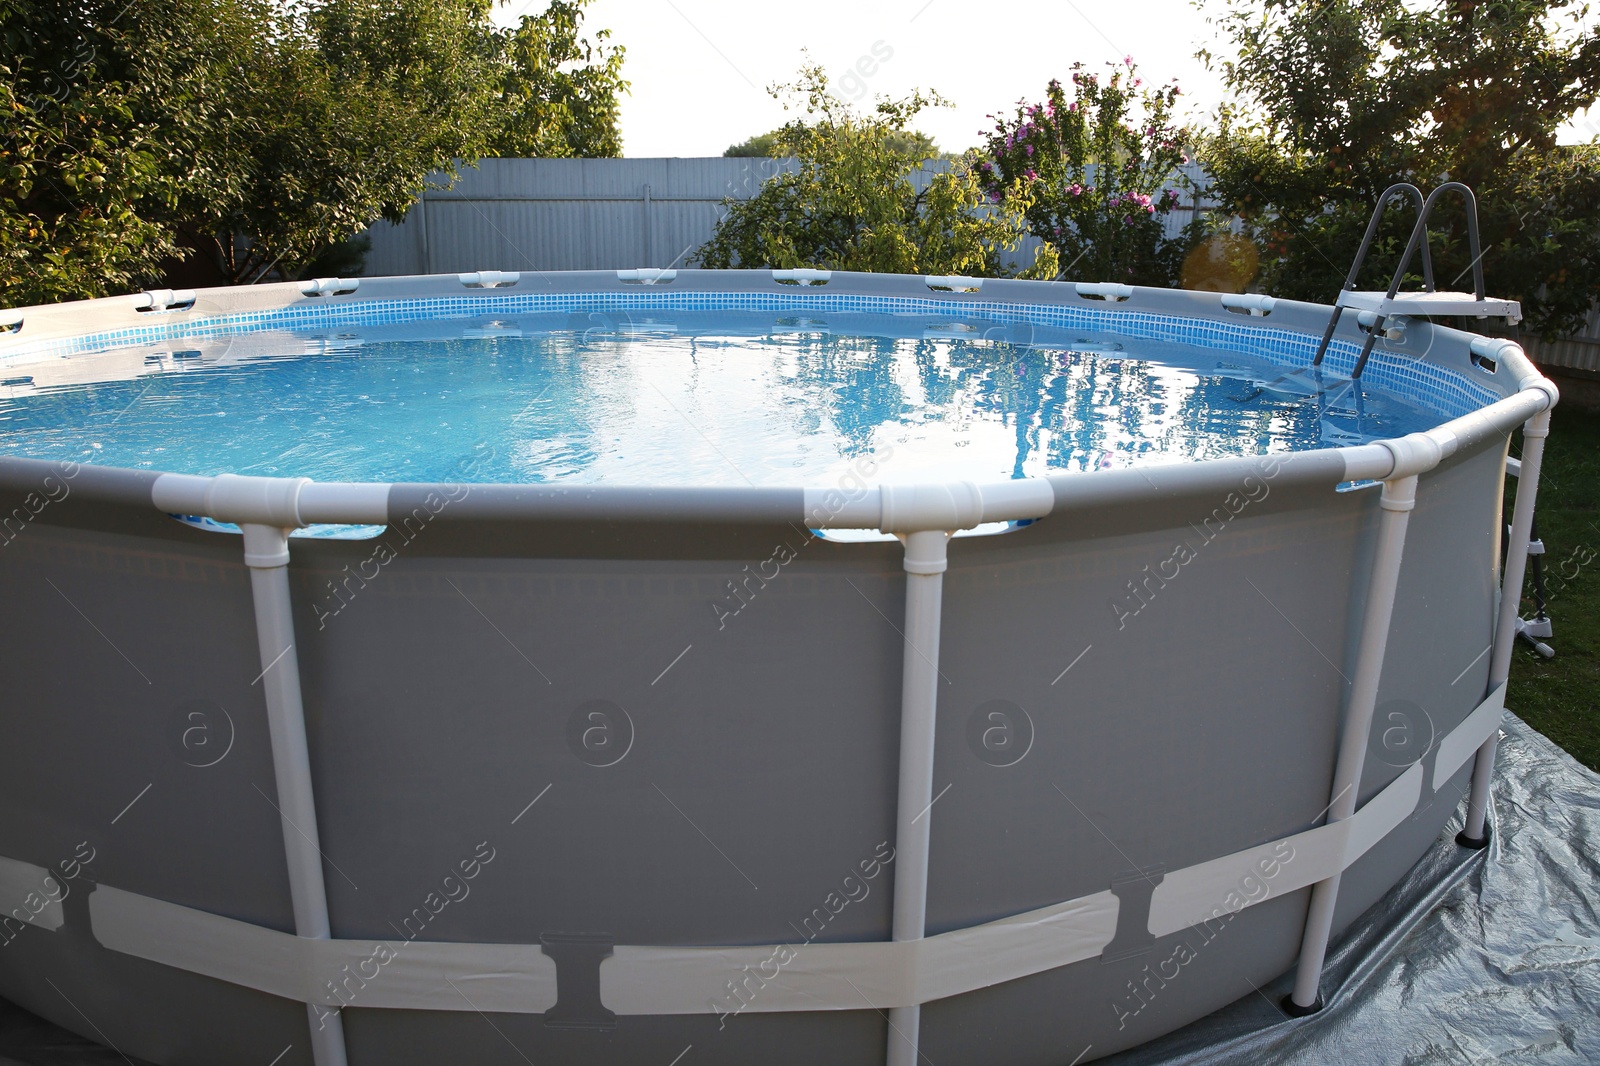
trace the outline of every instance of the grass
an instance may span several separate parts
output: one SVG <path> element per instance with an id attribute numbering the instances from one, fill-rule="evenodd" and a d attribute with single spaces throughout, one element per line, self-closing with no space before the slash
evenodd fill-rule
<path id="1" fill-rule="evenodd" d="M 1513 658 L 1507 702 L 1511 710 L 1590 768 L 1600 772 L 1600 413 L 1558 406 L 1546 448 L 1537 507 L 1538 530 L 1545 546 L 1545 582 L 1553 635 L 1547 642 L 1557 650 L 1555 659 L 1540 658 L 1525 641 L 1519 641 Z M 1521 615 L 1533 617 L 1531 567 Z M 1520 438 L 1514 444 L 1514 454 L 1520 454 Z"/>

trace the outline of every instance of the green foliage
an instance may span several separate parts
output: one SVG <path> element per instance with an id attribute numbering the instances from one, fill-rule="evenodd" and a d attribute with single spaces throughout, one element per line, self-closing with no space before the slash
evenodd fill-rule
<path id="1" fill-rule="evenodd" d="M 730 146 L 722 155 L 726 158 L 759 158 L 772 156 L 780 131 L 775 131 L 754 135 L 741 142 Z"/>
<path id="2" fill-rule="evenodd" d="M 1391 182 L 1408 180 L 1426 187 L 1451 179 L 1467 182 L 1479 193 L 1488 291 L 1521 300 L 1531 327 L 1549 337 L 1575 330 L 1600 292 L 1600 147 L 1557 147 L 1554 133 L 1574 112 L 1600 97 L 1600 33 L 1585 27 L 1585 9 L 1564 0 L 1418 0 L 1231 0 L 1218 21 L 1238 47 L 1238 60 L 1220 64 L 1229 86 L 1245 103 L 1219 113 L 1219 128 L 1203 147 L 1216 198 L 1241 217 L 1263 251 L 1262 287 L 1284 296 L 1327 300 L 1342 282 L 1376 198 Z M 1436 214 L 1435 245 L 1441 287 L 1470 285 L 1463 216 L 1453 202 Z M 1394 209 L 1360 285 L 1385 288 L 1412 222 Z"/>
<path id="3" fill-rule="evenodd" d="M 978 167 L 988 196 L 1006 203 L 1021 196 L 1030 230 L 1055 248 L 1069 278 L 1163 286 L 1173 284 L 1192 237 L 1164 237 L 1164 219 L 1181 201 L 1180 190 L 1189 184 L 1180 167 L 1189 160 L 1184 148 L 1190 133 L 1172 124 L 1172 110 L 1180 91 L 1176 84 L 1144 88 L 1130 57 L 1104 80 L 1074 63 L 1070 98 L 1059 80 L 1050 81 L 1043 104 L 1020 102 L 1012 119 L 999 119 L 979 152 L 985 159 Z"/>
<path id="4" fill-rule="evenodd" d="M 925 160 L 944 157 L 933 138 L 919 131 L 912 130 L 890 131 L 884 139 L 890 148 L 918 162 Z M 730 146 L 722 155 L 728 158 L 753 158 L 773 156 L 782 130 L 775 130 L 767 133 L 755 135 L 738 144 Z"/>
<path id="5" fill-rule="evenodd" d="M 63 99 L 55 98 L 56 84 L 18 66 L 0 65 L 0 110 L 6 117 L 0 141 L 0 302 L 21 303 L 66 299 L 131 287 L 156 271 L 163 258 L 174 250 L 168 231 L 137 214 L 134 205 L 161 193 L 160 150 L 151 142 L 150 131 L 134 123 L 122 93 L 101 85 Z"/>
<path id="6" fill-rule="evenodd" d="M 1544 659 L 1519 640 L 1512 662 L 1510 700 L 1519 715 L 1590 768 L 1600 772 L 1600 604 L 1600 413 L 1564 401 L 1555 411 L 1546 449 L 1538 499 L 1540 538 L 1546 547 L 1543 563 L 1549 615 L 1553 620 L 1555 659 Z M 1534 616 L 1531 577 L 1524 589 L 1521 616 Z M 1515 485 L 1507 478 L 1507 514 Z M 1518 442 L 1514 442 L 1512 455 L 1519 455 Z"/>
<path id="7" fill-rule="evenodd" d="M 300 275 L 319 259 L 350 262 L 337 248 L 378 217 L 399 220 L 433 173 L 453 180 L 456 163 L 500 150 L 616 154 L 620 51 L 593 47 L 577 35 L 584 0 L 554 0 L 549 9 L 503 31 L 492 25 L 490 0 L 78 0 L 69 4 L 0 0 L 0 34 L 13 61 L 0 69 L 0 99 L 7 114 L 0 154 L 0 304 L 100 296 L 175 276 L 185 283 L 234 283 Z"/>
<path id="8" fill-rule="evenodd" d="M 797 169 L 774 176 L 748 201 L 727 201 L 728 210 L 712 239 L 695 254 L 706 267 L 818 267 L 842 270 L 984 276 L 1003 275 L 1002 252 L 1017 248 L 1025 234 L 1026 195 L 1019 189 L 1001 205 L 989 205 L 976 173 L 964 165 L 932 176 L 920 193 L 912 179 L 921 159 L 906 152 L 908 125 L 922 109 L 942 103 L 937 96 L 918 93 L 902 100 L 880 100 L 871 113 L 861 114 L 828 93 L 827 77 L 820 67 L 807 66 L 795 84 L 774 87 L 772 93 L 805 113 L 775 133 L 770 153 L 799 160 Z M 1024 273 L 1028 276 L 1054 276 L 1054 258 L 1047 248 Z"/>
<path id="9" fill-rule="evenodd" d="M 504 32 L 500 39 L 505 68 L 502 82 L 501 121 L 487 154 L 499 157 L 620 157 L 620 96 L 628 90 L 628 82 L 621 78 L 624 49 L 606 47 L 610 30 L 596 31 L 593 44 L 579 35 L 586 0 L 553 0 L 541 16 L 524 16 L 516 29 Z"/>

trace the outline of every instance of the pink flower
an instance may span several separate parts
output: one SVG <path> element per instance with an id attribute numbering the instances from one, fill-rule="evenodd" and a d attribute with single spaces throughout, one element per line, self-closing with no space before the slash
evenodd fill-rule
<path id="1" fill-rule="evenodd" d="M 1080 196 L 1084 191 L 1083 187 L 1076 182 L 1069 187 L 1068 192 L 1073 196 Z"/>
<path id="2" fill-rule="evenodd" d="M 1077 106 L 1076 102 L 1068 103 L 1068 112 L 1074 112 L 1077 110 Z"/>
<path id="3" fill-rule="evenodd" d="M 1030 181 L 1037 180 L 1038 176 L 1036 172 L 1031 168 L 1030 168 L 1024 172 L 1024 176 Z"/>
<path id="4" fill-rule="evenodd" d="M 1032 158 L 1031 157 L 1034 153 L 1034 147 L 1031 144 L 1025 145 L 1025 151 L 1028 157 Z"/>
<path id="5" fill-rule="evenodd" d="M 1125 56 L 1124 61 L 1125 65 L 1132 67 L 1134 62 L 1133 58 L 1131 54 Z"/>

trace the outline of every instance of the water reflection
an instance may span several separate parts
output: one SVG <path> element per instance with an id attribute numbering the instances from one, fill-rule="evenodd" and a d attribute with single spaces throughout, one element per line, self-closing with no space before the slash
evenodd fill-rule
<path id="1" fill-rule="evenodd" d="M 120 350 L 11 370 L 0 390 L 0 449 L 15 454 L 206 474 L 226 471 L 335 480 L 449 480 L 469 462 L 477 479 L 508 482 L 707 484 L 814 484 L 835 476 L 857 457 L 893 448 L 884 479 L 965 478 L 980 480 L 1353 443 L 1424 429 L 1441 417 L 1390 394 L 1349 385 L 1299 397 L 1263 393 L 1258 384 L 1282 375 L 1282 367 L 1235 353 L 987 321 L 918 316 L 634 311 L 427 322 L 301 334 L 255 333 Z"/>

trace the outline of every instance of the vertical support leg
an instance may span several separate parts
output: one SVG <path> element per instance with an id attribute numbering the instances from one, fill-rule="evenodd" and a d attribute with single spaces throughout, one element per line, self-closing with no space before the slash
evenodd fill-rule
<path id="1" fill-rule="evenodd" d="M 1516 636 L 1516 630 L 1545 440 L 1549 432 L 1550 412 L 1546 410 L 1533 417 L 1524 425 L 1524 447 L 1513 512 L 1511 532 L 1501 589 L 1501 597 L 1491 656 L 1488 691 L 1492 692 L 1507 679 Z M 1465 827 L 1456 840 L 1465 847 L 1480 848 L 1487 846 L 1486 814 L 1498 741 L 1497 732 L 1479 748 L 1474 766 Z"/>
<path id="2" fill-rule="evenodd" d="M 1355 812 L 1395 600 L 1409 515 L 1414 506 L 1418 476 L 1410 475 L 1384 483 L 1377 547 L 1368 587 L 1355 669 L 1339 747 L 1327 822 L 1343 821 Z M 1331 931 L 1341 876 L 1337 874 L 1313 886 L 1294 988 L 1283 1008 L 1292 1015 L 1311 1014 L 1321 1009 L 1320 976 Z"/>
<path id="3" fill-rule="evenodd" d="M 307 742 L 287 572 L 289 554 L 286 530 L 246 523 L 243 528 L 246 565 L 251 569 L 252 590 L 279 810 L 297 935 L 309 939 L 329 939 L 330 925 Z M 316 1066 L 345 1066 L 347 1060 L 340 1015 L 307 1003 L 311 1045 Z"/>
<path id="4" fill-rule="evenodd" d="M 935 531 L 904 534 L 907 583 L 892 935 L 894 942 L 922 939 L 925 931 L 935 736 L 943 573 L 947 565 L 948 533 Z M 920 1004 L 890 1009 L 887 1060 L 889 1066 L 914 1066 L 918 1058 Z"/>

